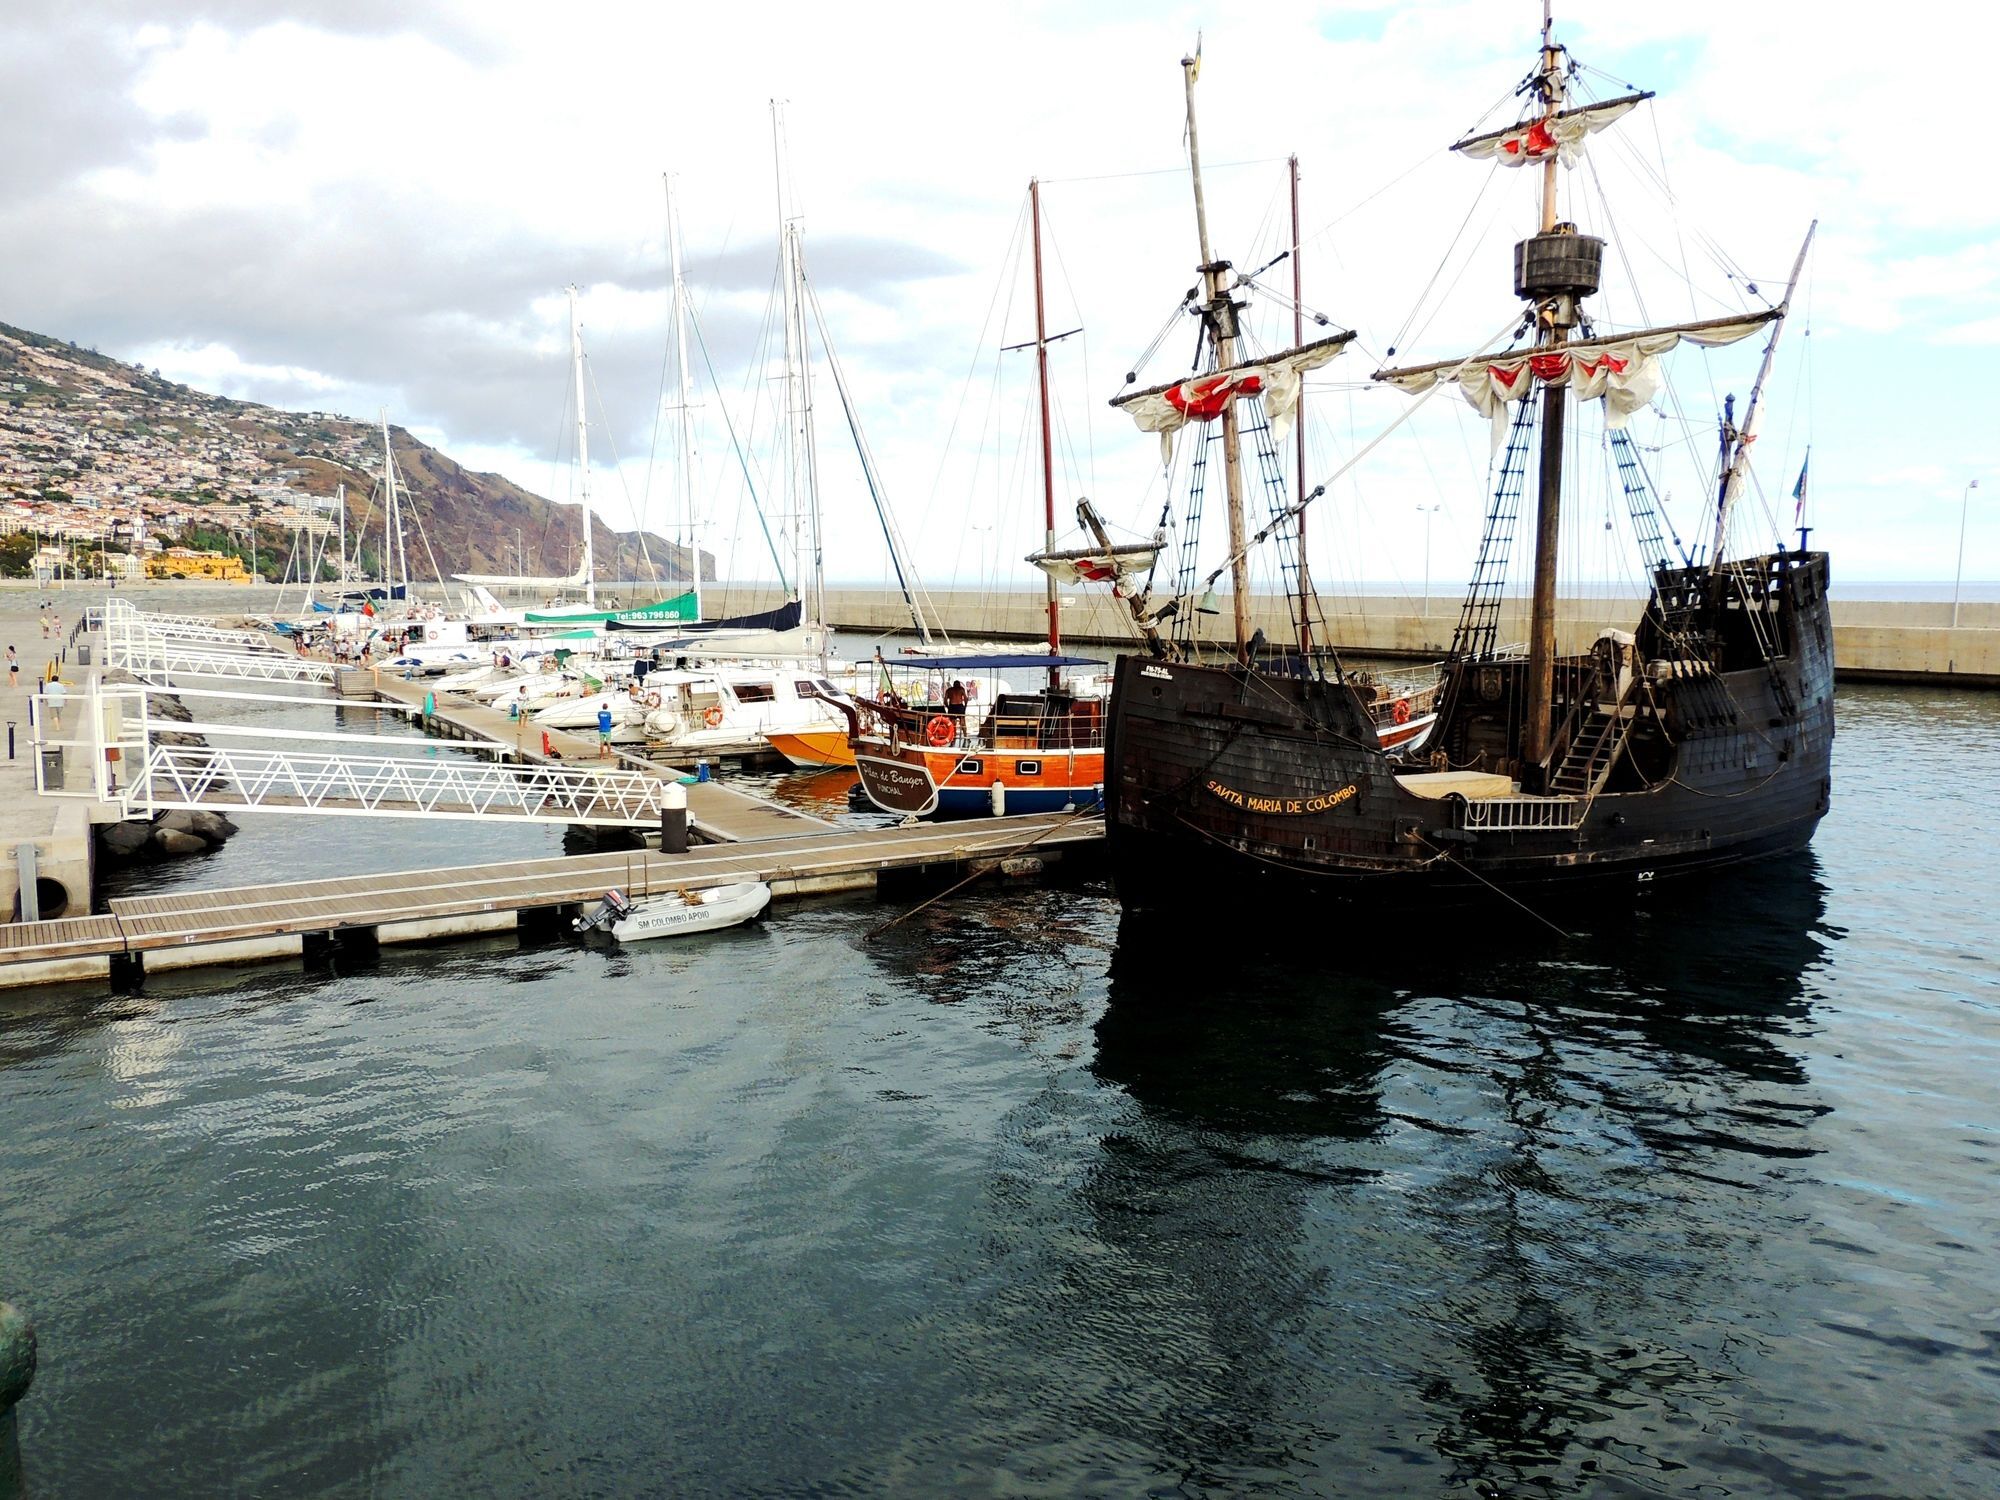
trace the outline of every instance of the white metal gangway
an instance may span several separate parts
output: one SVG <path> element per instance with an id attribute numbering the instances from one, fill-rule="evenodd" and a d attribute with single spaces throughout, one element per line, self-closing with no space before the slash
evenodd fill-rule
<path id="1" fill-rule="evenodd" d="M 66 707 L 77 718 L 64 730 L 37 723 L 35 754 L 37 792 L 116 805 L 127 816 L 174 809 L 520 821 L 635 827 L 657 824 L 665 781 L 646 772 L 623 769 L 525 764 L 472 758 L 478 753 L 504 754 L 504 745 L 443 746 L 401 737 L 154 718 L 149 710 L 147 686 L 98 686 Z M 245 739 L 307 742 L 297 750 L 228 743 Z M 210 743 L 185 744 L 167 740 L 166 735 L 198 736 Z M 189 692 L 188 696 L 235 697 L 239 694 Z"/>
<path id="2" fill-rule="evenodd" d="M 276 644 L 271 633 L 260 630 L 219 626 L 211 619 L 195 616 L 141 611 L 124 599 L 110 599 L 86 612 L 85 627 L 102 630 L 107 636 L 142 634 L 168 639 L 245 649 L 275 650 Z"/>
<path id="3" fill-rule="evenodd" d="M 279 647 L 274 637 L 264 632 L 224 628 L 186 616 L 160 616 L 139 611 L 124 600 L 111 600 L 92 611 L 87 623 L 103 632 L 103 663 L 156 683 L 182 678 L 225 678 L 261 681 L 331 683 L 336 669 L 331 662 L 301 656 Z"/>
<path id="4" fill-rule="evenodd" d="M 332 684 L 337 668 L 329 661 L 271 651 L 260 652 L 212 650 L 153 636 L 130 637 L 114 643 L 108 634 L 103 657 L 106 667 L 119 667 L 150 681 L 166 682 L 182 678 L 234 679 L 260 681 Z"/>
<path id="5" fill-rule="evenodd" d="M 194 808 L 388 817 L 441 817 L 640 827 L 658 824 L 663 781 L 646 773 L 422 757 L 154 744 L 124 800 L 130 811 Z"/>

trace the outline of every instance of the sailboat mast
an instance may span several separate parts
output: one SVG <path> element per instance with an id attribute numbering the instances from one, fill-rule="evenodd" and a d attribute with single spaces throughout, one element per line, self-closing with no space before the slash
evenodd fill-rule
<path id="1" fill-rule="evenodd" d="M 393 593 L 398 575 L 398 557 L 401 528 L 390 433 L 386 410 L 382 408 L 380 415 L 384 452 L 384 532 L 383 585 Z M 406 579 L 406 565 L 403 571 Z"/>
<path id="2" fill-rule="evenodd" d="M 780 284 L 784 325 L 784 367 L 786 434 L 786 525 L 792 528 L 794 564 L 801 599 L 808 614 L 813 609 L 806 580 L 810 563 L 804 515 L 806 450 L 800 370 L 804 332 L 796 252 L 787 192 L 784 120 L 782 104 L 774 98 L 771 103 L 776 201 L 780 240 Z"/>
<path id="3" fill-rule="evenodd" d="M 1288 160 L 1291 229 L 1292 297 L 1294 308 L 1294 348 L 1304 344 L 1298 156 L 1294 153 Z M 1309 660 L 1312 647 L 1310 603 L 1312 596 L 1307 555 L 1306 512 L 1301 508 L 1296 516 L 1298 560 L 1298 637 L 1302 663 Z M 1295 505 L 1306 495 L 1305 427 L 1303 417 L 1304 394 L 1302 389 L 1293 414 L 1295 445 Z"/>
<path id="4" fill-rule="evenodd" d="M 344 481 L 337 484 L 337 505 L 339 552 L 339 568 L 337 576 L 340 585 L 344 587 L 348 578 L 345 491 Z"/>
<path id="5" fill-rule="evenodd" d="M 672 174 L 665 177 L 667 221 L 680 396 L 678 430 L 678 478 L 690 553 L 696 618 L 703 619 L 701 558 L 693 488 L 691 404 L 691 383 L 686 326 L 686 305 L 681 248 Z"/>
<path id="6" fill-rule="evenodd" d="M 1227 294 L 1223 279 L 1231 264 L 1213 259 L 1208 231 L 1193 90 L 1200 68 L 1199 47 L 1196 55 L 1183 58 L 1188 143 L 1205 298 L 1204 316 L 1216 351 L 1216 368 L 1226 368 L 1236 363 L 1237 307 Z M 1223 405 L 1221 415 L 1235 645 L 1238 662 L 1248 662 L 1249 618 L 1249 571 L 1240 460 L 1240 437 L 1234 399 Z"/>
<path id="7" fill-rule="evenodd" d="M 582 334 L 578 306 L 578 289 L 573 283 L 567 289 L 570 316 L 573 374 L 575 393 L 579 466 L 579 501 L 583 542 L 582 557 L 586 604 L 595 607 L 593 527 L 590 505 L 590 482 Z"/>
<path id="8" fill-rule="evenodd" d="M 1553 728 L 1553 686 L 1556 643 L 1556 601 L 1566 387 L 1551 382 L 1543 391 L 1535 557 L 1529 638 L 1528 691 L 1522 746 L 1522 760 L 1539 767 L 1549 758 Z M 1517 274 L 1517 289 L 1538 299 L 1538 342 L 1545 350 L 1558 348 L 1567 341 L 1569 327 L 1576 319 L 1574 295 L 1541 285 Z M 1546 126 L 1562 108 L 1561 49 L 1553 42 L 1551 0 L 1544 0 L 1539 86 Z M 1556 179 L 1559 157 L 1551 151 L 1543 164 L 1540 236 L 1524 245 L 1545 247 L 1557 236 Z"/>
<path id="9" fill-rule="evenodd" d="M 1056 543 L 1052 444 L 1041 230 L 1039 179 L 1031 179 L 1030 185 L 1035 301 L 1036 346 L 1042 467 L 1045 510 L 1045 550 L 1052 552 Z M 1046 575 L 1048 639 L 1052 657 L 1060 653 L 1059 596 L 1054 574 Z M 1048 674 L 1050 690 L 1058 688 L 1059 670 L 1052 664 Z"/>

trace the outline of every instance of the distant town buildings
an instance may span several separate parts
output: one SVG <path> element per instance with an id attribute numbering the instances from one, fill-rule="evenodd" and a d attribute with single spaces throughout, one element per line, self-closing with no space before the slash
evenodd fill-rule
<path id="1" fill-rule="evenodd" d="M 144 554 L 197 528 L 242 535 L 254 520 L 262 528 L 322 537 L 334 530 L 332 491 L 337 476 L 366 474 L 380 463 L 377 430 L 327 413 L 295 413 L 259 408 L 249 418 L 242 407 L 180 387 L 142 369 L 69 348 L 0 332 L 0 531 Z"/>

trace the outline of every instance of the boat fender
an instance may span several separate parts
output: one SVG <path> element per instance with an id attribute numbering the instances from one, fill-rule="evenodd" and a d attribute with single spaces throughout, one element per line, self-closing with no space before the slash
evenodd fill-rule
<path id="1" fill-rule="evenodd" d="M 721 726 L 724 716 L 723 711 L 719 705 L 711 705 L 704 710 L 702 717 L 703 722 L 707 727 L 713 729 Z"/>
<path id="2" fill-rule="evenodd" d="M 950 743 L 955 736 L 955 730 L 951 720 L 946 716 L 941 714 L 931 717 L 926 726 L 926 737 L 932 746 L 941 747 Z"/>
<path id="3" fill-rule="evenodd" d="M 1393 708 L 1392 715 L 1395 723 L 1399 725 L 1408 723 L 1411 717 L 1411 710 L 1409 701 L 1406 697 L 1396 700 Z"/>

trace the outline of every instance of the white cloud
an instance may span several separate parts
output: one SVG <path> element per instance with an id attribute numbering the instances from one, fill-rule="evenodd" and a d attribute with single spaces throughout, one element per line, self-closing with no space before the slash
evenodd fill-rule
<path id="1" fill-rule="evenodd" d="M 883 477 L 932 574 L 963 567 L 1012 582 L 1040 526 L 1020 354 L 964 387 L 992 307 L 991 342 L 1026 337 L 1025 287 L 1001 274 L 1027 177 L 1046 177 L 1054 326 L 1087 330 L 1057 350 L 1063 512 L 1086 490 L 1123 523 L 1148 530 L 1159 505 L 1152 446 L 1103 405 L 1193 279 L 1194 239 L 1180 158 L 1181 52 L 1205 29 L 1201 106 L 1215 251 L 1250 267 L 1283 245 L 1283 155 L 1303 158 L 1308 300 L 1362 333 L 1333 383 L 1357 381 L 1396 340 L 1407 357 L 1457 353 L 1508 315 L 1508 244 L 1531 225 L 1526 182 L 1491 183 L 1457 253 L 1430 285 L 1483 177 L 1442 149 L 1510 90 L 1532 61 L 1531 8 L 1458 0 L 1407 7 L 1274 3 L 1228 15 L 1153 6 L 664 7 L 604 2 L 571 6 L 558 26 L 542 3 L 306 5 L 271 25 L 257 6 L 149 5 L 137 32 L 115 17 L 0 21 L 3 53 L 80 56 L 84 77 L 14 77 L 0 158 L 41 164 L 0 209 L 19 275 L 0 318 L 101 345 L 232 395 L 392 411 L 460 458 L 546 492 L 564 443 L 564 282 L 586 285 L 585 334 L 629 488 L 641 492 L 666 335 L 660 173 L 678 173 L 692 287 L 723 385 L 746 426 L 759 369 L 774 220 L 768 98 L 786 98 L 793 177 L 814 273 Z M 1908 439 L 1870 411 L 1870 376 L 1901 339 L 1927 346 L 1929 447 L 1968 462 L 1985 439 L 1966 347 L 2000 341 L 1994 201 L 1981 192 L 1982 68 L 2000 22 L 1926 0 L 1897 9 L 1900 35 L 1929 37 L 1920 99 L 1908 67 L 1883 63 L 1880 33 L 1798 0 L 1748 0 L 1718 28 L 1711 13 L 1607 0 L 1558 20 L 1581 58 L 1663 93 L 1563 180 L 1565 211 L 1615 237 L 1602 314 L 1616 324 L 1704 315 L 1752 302 L 1732 266 L 1774 298 L 1807 219 L 1823 220 L 1805 303 L 1815 339 L 1789 338 L 1764 456 L 1776 492 L 1812 435 L 1821 536 L 1863 564 L 1896 555 L 1869 481 Z M 1419 503 L 1448 500 L 1430 535 L 1437 578 L 1462 574 L 1484 509 L 1484 434 L 1441 402 L 1419 422 L 1427 448 L 1391 446 L 1328 501 L 1320 576 L 1421 578 Z M 830 381 L 816 384 L 834 571 L 878 570 L 881 559 Z M 715 533 L 760 548 L 711 394 L 701 465 Z M 1678 376 L 1687 422 L 1703 430 L 1722 391 L 1746 392 L 1755 348 L 1685 360 Z M 1327 468 L 1399 409 L 1374 391 L 1314 403 Z M 1678 504 L 1699 511 L 1709 438 L 1661 437 Z M 87 132 L 36 109 L 36 90 L 93 100 Z M 605 481 L 606 516 L 624 523 L 622 490 Z M 1184 318 L 1166 348 L 1184 361 L 1193 330 Z M 1269 340 L 1289 333 L 1276 309 L 1258 315 Z"/>

